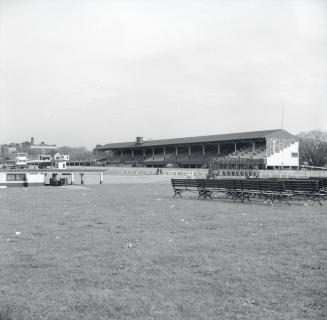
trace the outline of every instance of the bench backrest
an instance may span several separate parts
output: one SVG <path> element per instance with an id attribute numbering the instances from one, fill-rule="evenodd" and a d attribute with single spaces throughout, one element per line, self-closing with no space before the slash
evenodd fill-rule
<path id="1" fill-rule="evenodd" d="M 284 182 L 286 190 L 289 190 L 293 192 L 315 192 L 319 191 L 319 187 L 318 182 L 317 180 L 306 179 L 308 180 L 285 180 Z"/>
<path id="2" fill-rule="evenodd" d="M 191 187 L 199 187 L 199 180 L 195 179 L 171 179 L 171 183 L 173 187 L 182 187 L 186 188 Z"/>
<path id="3" fill-rule="evenodd" d="M 249 190 L 260 191 L 260 188 L 259 179 L 246 179 L 241 181 L 241 185 L 243 190 Z"/>
<path id="4" fill-rule="evenodd" d="M 285 190 L 285 186 L 284 181 L 277 180 L 261 179 L 259 180 L 260 190 L 263 191 L 279 192 L 284 192 Z"/>
<path id="5" fill-rule="evenodd" d="M 309 177 L 310 180 L 318 180 L 319 186 L 320 189 L 322 190 L 327 189 L 327 178 L 321 177 Z"/>

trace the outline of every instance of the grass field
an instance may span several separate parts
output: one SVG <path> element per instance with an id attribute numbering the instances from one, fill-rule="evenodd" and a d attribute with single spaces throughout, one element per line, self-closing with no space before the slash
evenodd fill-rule
<path id="1" fill-rule="evenodd" d="M 124 178 L 112 178 L 112 184 L 68 187 L 45 187 L 0 189 L 0 320 L 27 319 L 257 319 L 327 319 L 327 201 L 323 206 L 300 203 L 296 205 L 240 204 L 222 199 L 216 200 L 175 199 L 171 197 L 172 191 L 168 180 L 133 178 L 131 184 Z"/>

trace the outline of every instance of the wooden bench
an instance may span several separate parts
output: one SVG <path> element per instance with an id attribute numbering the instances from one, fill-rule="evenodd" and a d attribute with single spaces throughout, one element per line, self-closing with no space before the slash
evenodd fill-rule
<path id="1" fill-rule="evenodd" d="M 243 202 L 246 198 L 249 202 L 251 202 L 250 198 L 256 197 L 257 195 L 260 199 L 261 195 L 261 191 L 259 181 L 259 179 L 246 179 L 241 181 L 241 184 L 243 195 L 242 194 Z"/>
<path id="2" fill-rule="evenodd" d="M 232 198 L 235 203 L 238 199 L 242 202 L 247 199 L 251 203 L 251 198 L 258 197 L 259 199 L 270 200 L 273 202 L 277 199 L 280 203 L 285 199 L 290 206 L 289 200 L 296 197 L 314 201 L 316 201 L 322 206 L 320 199 L 327 195 L 321 191 L 322 186 L 318 180 L 308 179 L 304 180 L 294 179 L 219 179 L 215 180 L 203 179 L 171 179 L 172 186 L 174 191 L 174 198 L 177 194 L 182 198 L 182 193 L 187 192 L 195 193 L 198 195 L 198 199 L 212 199 L 212 195 L 215 193 L 223 193 L 228 198 Z"/>
<path id="3" fill-rule="evenodd" d="M 286 180 L 284 181 L 285 187 L 286 190 L 292 193 L 292 197 L 303 198 L 307 199 L 308 200 L 317 201 L 321 206 L 322 204 L 320 200 L 322 196 L 323 198 L 324 196 L 319 187 L 319 180 L 307 179 L 305 180 Z"/>
<path id="4" fill-rule="evenodd" d="M 200 181 L 199 179 L 200 185 L 200 198 L 204 199 L 208 198 L 212 199 L 212 194 L 217 193 L 223 193 L 228 198 L 230 197 L 236 201 L 236 200 L 239 196 L 240 192 L 240 186 L 239 181 L 241 180 L 235 179 L 219 179 L 215 180 L 201 179 Z"/>
<path id="5" fill-rule="evenodd" d="M 181 197 L 183 192 L 188 192 L 197 193 L 198 195 L 198 197 L 200 197 L 199 190 L 200 185 L 198 180 L 196 179 L 171 179 L 171 183 L 173 188 L 174 193 L 173 197 L 175 197 L 177 195 Z"/>
<path id="6" fill-rule="evenodd" d="M 291 193 L 286 191 L 284 183 L 281 181 L 277 181 L 266 179 L 246 179 L 244 180 L 239 180 L 239 184 L 240 186 L 237 190 L 237 196 L 235 200 L 239 198 L 242 202 L 247 199 L 251 203 L 251 198 L 258 197 L 259 199 L 270 200 L 273 202 L 277 199 L 280 202 L 286 198 L 288 205 L 290 199 L 292 195 Z"/>
<path id="7" fill-rule="evenodd" d="M 321 177 L 309 177 L 310 180 L 317 180 L 318 182 L 319 187 L 320 191 L 321 192 L 325 194 L 326 196 L 327 194 L 327 178 Z"/>
<path id="8" fill-rule="evenodd" d="M 260 188 L 260 197 L 263 197 L 265 201 L 266 200 L 268 199 L 272 201 L 277 200 L 281 203 L 284 199 L 285 200 L 287 201 L 288 205 L 290 205 L 289 201 L 293 196 L 293 195 L 290 191 L 286 190 L 285 184 L 284 181 L 280 180 L 258 179 L 258 181 Z"/>

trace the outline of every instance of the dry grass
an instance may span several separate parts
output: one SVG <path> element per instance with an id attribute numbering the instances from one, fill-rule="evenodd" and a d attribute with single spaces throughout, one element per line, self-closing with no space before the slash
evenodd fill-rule
<path id="1" fill-rule="evenodd" d="M 315 205 L 272 206 L 261 204 L 234 204 L 226 200 L 201 201 L 190 199 L 171 199 L 171 188 L 168 182 L 121 184 L 115 184 L 72 189 L 47 187 L 37 188 L 0 190 L 0 265 L 0 320 L 27 319 L 249 319 L 327 319 L 327 289 L 326 281 L 327 263 L 327 203 L 322 207 Z"/>

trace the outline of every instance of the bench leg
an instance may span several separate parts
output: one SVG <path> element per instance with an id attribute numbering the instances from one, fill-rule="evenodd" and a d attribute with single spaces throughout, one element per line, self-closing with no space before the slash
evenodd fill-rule
<path id="1" fill-rule="evenodd" d="M 205 198 L 209 197 L 211 201 L 212 199 L 212 192 L 210 191 L 206 191 L 205 194 Z"/>
<path id="2" fill-rule="evenodd" d="M 199 194 L 198 199 L 203 198 L 203 199 L 210 198 L 212 201 L 212 192 L 207 190 L 199 190 Z"/>
<path id="3" fill-rule="evenodd" d="M 322 206 L 322 204 L 320 200 L 320 196 L 315 195 L 313 199 L 313 201 L 319 201 L 317 202 L 321 205 L 319 206 Z"/>
<path id="4" fill-rule="evenodd" d="M 251 203 L 250 196 L 251 198 L 251 194 L 249 193 L 243 193 L 243 198 L 248 200 L 249 203 Z"/>
<path id="5" fill-rule="evenodd" d="M 292 206 L 291 205 L 289 201 L 291 200 L 289 199 L 293 197 L 289 195 L 285 195 L 286 203 L 287 201 L 288 206 Z"/>
<path id="6" fill-rule="evenodd" d="M 172 196 L 175 197 L 176 197 L 177 194 L 180 198 L 182 198 L 182 194 L 181 196 L 182 190 L 176 190 L 175 188 L 174 192 L 176 193 Z"/>
<path id="7" fill-rule="evenodd" d="M 234 192 L 233 193 L 233 197 L 232 197 L 235 203 L 237 199 L 240 199 L 242 203 L 243 201 L 244 203 L 244 199 L 243 194 L 244 193 L 236 191 Z"/>

